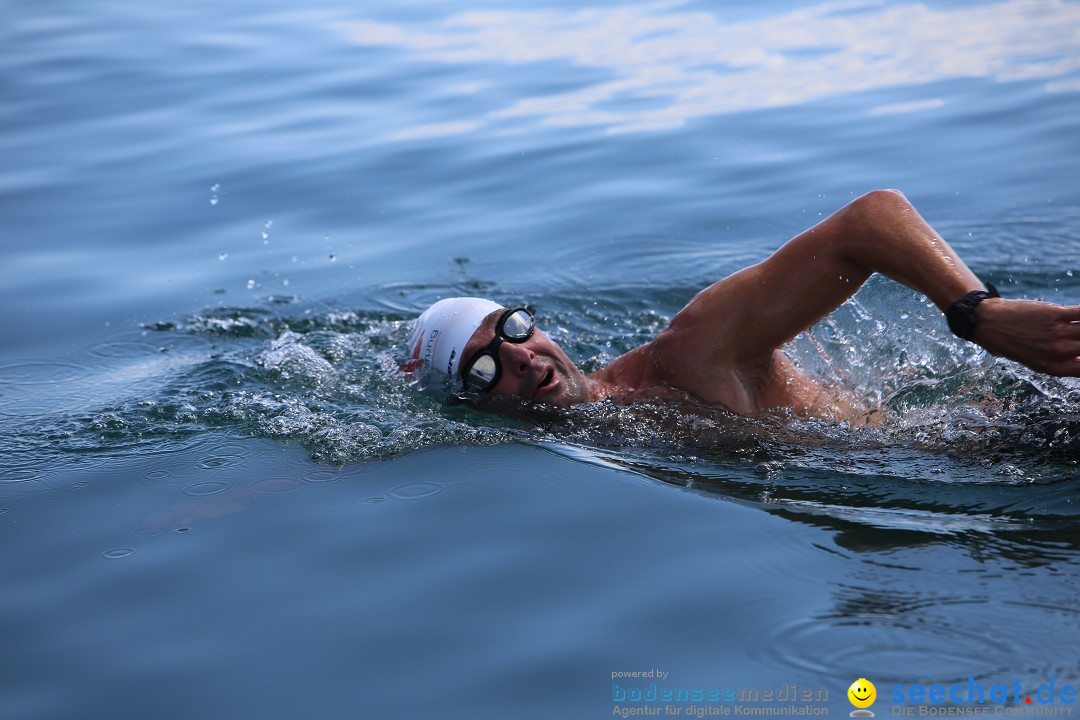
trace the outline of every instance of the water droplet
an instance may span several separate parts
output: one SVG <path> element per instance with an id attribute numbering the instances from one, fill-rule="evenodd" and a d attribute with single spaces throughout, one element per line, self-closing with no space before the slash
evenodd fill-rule
<path id="1" fill-rule="evenodd" d="M 291 262 L 295 263 L 299 262 L 299 258 L 295 255 L 291 257 Z"/>
<path id="2" fill-rule="evenodd" d="M 225 252 L 220 252 L 218 258 L 219 256 L 219 261 L 223 261 L 227 259 L 229 253 Z"/>
<path id="3" fill-rule="evenodd" d="M 256 284 L 254 280 L 253 279 L 249 279 L 246 284 L 247 288 L 250 289 L 254 289 Z"/>
<path id="4" fill-rule="evenodd" d="M 215 183 L 210 188 L 212 192 L 216 192 L 220 189 L 220 184 L 216 183 Z"/>
<path id="5" fill-rule="evenodd" d="M 1065 274 L 1069 277 L 1073 277 L 1073 271 L 1071 270 L 1067 270 Z"/>
<path id="6" fill-rule="evenodd" d="M 286 287 L 290 286 L 289 285 L 289 280 L 287 279 L 283 279 L 282 281 L 282 285 Z"/>
<path id="7" fill-rule="evenodd" d="M 335 254 L 330 254 L 329 257 L 330 262 L 336 262 L 336 258 L 337 259 Z"/>
<path id="8" fill-rule="evenodd" d="M 209 201 L 212 206 L 214 206 L 218 204 L 218 198 L 216 195 L 212 195 L 214 196 L 211 196 L 210 201 Z"/>
<path id="9" fill-rule="evenodd" d="M 265 244 L 269 243 L 268 242 L 269 235 L 270 234 L 265 231 L 261 232 L 261 236 Z"/>

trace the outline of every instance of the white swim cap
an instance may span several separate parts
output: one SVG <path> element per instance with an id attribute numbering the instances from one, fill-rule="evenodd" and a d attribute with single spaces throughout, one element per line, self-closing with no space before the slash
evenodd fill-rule
<path id="1" fill-rule="evenodd" d="M 452 388 L 460 367 L 464 347 L 488 315 L 503 307 L 493 301 L 471 297 L 459 297 L 440 300 L 432 305 L 415 320 L 409 344 L 409 360 L 400 368 L 406 372 L 412 372 L 419 381 L 422 388 L 437 391 Z"/>

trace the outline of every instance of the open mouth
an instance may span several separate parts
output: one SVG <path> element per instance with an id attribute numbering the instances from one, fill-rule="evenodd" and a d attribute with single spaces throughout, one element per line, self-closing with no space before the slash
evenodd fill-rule
<path id="1" fill-rule="evenodd" d="M 549 368 L 545 374 L 542 377 L 535 390 L 534 395 L 541 393 L 547 389 L 553 384 L 555 377 L 554 368 Z"/>

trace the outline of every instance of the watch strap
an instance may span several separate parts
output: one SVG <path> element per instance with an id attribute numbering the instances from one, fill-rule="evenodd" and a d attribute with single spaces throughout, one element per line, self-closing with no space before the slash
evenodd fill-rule
<path id="1" fill-rule="evenodd" d="M 986 282 L 986 290 L 976 290 L 968 293 L 950 305 L 945 314 L 950 330 L 959 337 L 965 340 L 970 340 L 974 335 L 976 327 L 976 319 L 974 311 L 977 305 L 985 299 L 1001 297 L 998 290 L 992 283 Z"/>

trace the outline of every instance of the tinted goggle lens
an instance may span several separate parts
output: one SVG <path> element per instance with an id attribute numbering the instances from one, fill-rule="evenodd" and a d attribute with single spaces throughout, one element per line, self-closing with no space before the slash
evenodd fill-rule
<path id="1" fill-rule="evenodd" d="M 535 322 L 532 312 L 526 308 L 518 308 L 509 312 L 498 324 L 496 334 L 491 343 L 477 354 L 465 374 L 464 381 L 466 389 L 473 392 L 485 392 L 497 383 L 501 368 L 498 358 L 498 347 L 502 342 L 521 343 L 531 337 L 535 328 Z"/>
<path id="2" fill-rule="evenodd" d="M 517 309 L 507 316 L 503 323 L 501 334 L 505 340 L 522 342 L 530 337 L 534 329 L 535 323 L 533 316 L 526 309 Z"/>
<path id="3" fill-rule="evenodd" d="M 496 360 L 492 355 L 484 353 L 474 361 L 467 374 L 465 380 L 465 385 L 467 389 L 478 392 L 481 392 L 494 383 L 498 373 L 498 365 Z"/>

